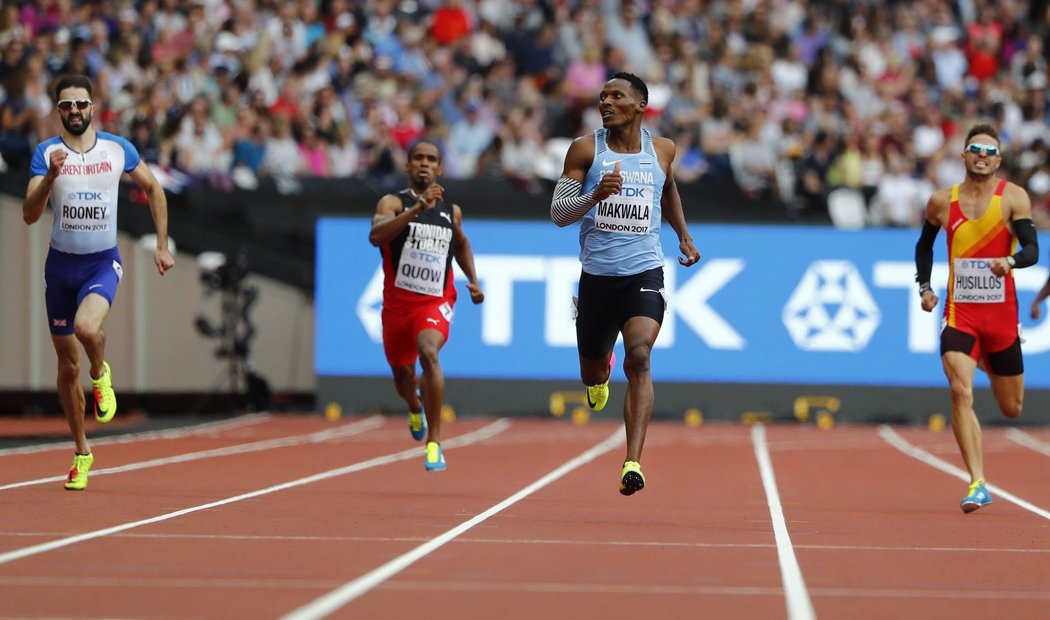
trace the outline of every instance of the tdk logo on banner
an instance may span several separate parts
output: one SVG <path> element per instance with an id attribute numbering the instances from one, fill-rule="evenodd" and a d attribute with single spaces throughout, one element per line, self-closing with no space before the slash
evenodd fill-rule
<path id="1" fill-rule="evenodd" d="M 880 322 L 880 311 L 854 264 L 848 261 L 836 260 L 821 260 L 811 264 L 784 307 L 782 319 L 791 337 L 800 349 L 818 351 L 858 351 L 865 348 Z"/>

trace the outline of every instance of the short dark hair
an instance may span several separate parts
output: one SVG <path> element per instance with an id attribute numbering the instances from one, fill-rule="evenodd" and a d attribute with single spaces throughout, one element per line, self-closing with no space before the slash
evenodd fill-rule
<path id="1" fill-rule="evenodd" d="M 640 96 L 645 103 L 648 104 L 648 88 L 644 81 L 636 75 L 628 72 L 623 72 L 621 71 L 614 74 L 610 79 L 621 79 L 630 83 L 632 87 Z"/>
<path id="2" fill-rule="evenodd" d="M 89 97 L 93 97 L 93 85 L 91 79 L 84 75 L 66 75 L 59 78 L 55 84 L 54 92 L 56 101 L 58 100 L 62 91 L 68 88 L 84 88 L 88 93 Z"/>
<path id="3" fill-rule="evenodd" d="M 412 143 L 407 152 L 407 159 L 411 160 L 415 152 L 420 146 L 425 144 L 432 146 L 437 150 L 438 156 L 438 162 L 441 163 L 443 154 L 440 147 L 435 143 L 424 139 L 420 139 Z"/>
<path id="4" fill-rule="evenodd" d="M 968 145 L 972 138 L 977 135 L 987 135 L 993 137 L 996 141 L 998 146 L 1000 146 L 1000 137 L 995 127 L 990 124 L 983 123 L 973 126 L 969 131 L 965 139 L 964 145 Z"/>

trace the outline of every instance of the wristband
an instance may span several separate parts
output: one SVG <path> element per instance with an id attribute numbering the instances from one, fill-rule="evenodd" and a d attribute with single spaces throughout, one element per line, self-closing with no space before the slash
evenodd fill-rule
<path id="1" fill-rule="evenodd" d="M 1016 264 L 1016 259 L 1011 255 L 1012 256 L 1007 256 L 1005 259 L 1012 270 L 1015 266 Z"/>
<path id="2" fill-rule="evenodd" d="M 933 292 L 933 290 L 929 283 L 922 283 L 919 287 L 919 294 L 921 298 L 926 292 Z"/>

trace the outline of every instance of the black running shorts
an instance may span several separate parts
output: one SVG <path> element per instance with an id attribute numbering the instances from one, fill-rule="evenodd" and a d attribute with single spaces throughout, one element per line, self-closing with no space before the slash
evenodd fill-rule
<path id="1" fill-rule="evenodd" d="M 582 272 L 580 277 L 577 307 L 576 327 L 579 353 L 584 358 L 599 359 L 611 351 L 622 328 L 630 318 L 641 316 L 649 317 L 661 324 L 666 310 L 666 298 L 662 267 L 629 276 L 597 276 Z"/>

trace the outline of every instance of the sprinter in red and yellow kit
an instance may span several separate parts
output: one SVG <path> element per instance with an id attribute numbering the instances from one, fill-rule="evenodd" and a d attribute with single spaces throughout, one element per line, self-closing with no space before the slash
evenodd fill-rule
<path id="1" fill-rule="evenodd" d="M 919 291 L 923 310 L 932 311 L 939 301 L 930 284 L 935 239 L 941 227 L 947 231 L 949 269 L 941 341 L 942 365 L 951 390 L 953 431 L 972 481 L 961 505 L 962 511 L 969 513 L 993 501 L 985 485 L 980 423 L 973 409 L 973 377 L 979 364 L 987 373 L 1001 413 L 1009 418 L 1017 418 L 1022 412 L 1024 389 L 1023 364 L 1013 269 L 1035 265 L 1039 254 L 1030 198 L 1022 187 L 995 177 L 1003 159 L 997 130 L 989 124 L 978 124 L 968 132 L 962 157 L 967 172 L 964 182 L 935 192 L 926 207 L 926 219 L 915 253 Z"/>

